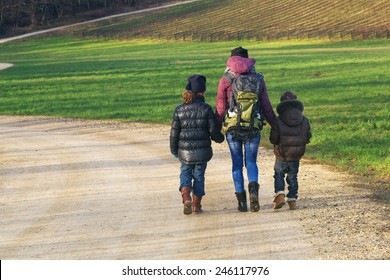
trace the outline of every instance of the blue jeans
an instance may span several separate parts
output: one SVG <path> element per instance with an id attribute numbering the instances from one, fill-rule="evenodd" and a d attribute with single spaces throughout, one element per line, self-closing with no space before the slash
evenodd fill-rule
<path id="1" fill-rule="evenodd" d="M 258 149 L 260 142 L 260 134 L 257 134 L 256 136 L 245 142 L 244 139 L 236 138 L 238 139 L 233 140 L 232 134 L 228 133 L 226 135 L 226 139 L 228 143 L 231 154 L 232 162 L 232 175 L 236 193 L 237 192 L 245 192 L 243 171 L 244 163 L 247 171 L 247 175 L 249 183 L 254 182 L 258 183 L 258 170 L 257 161 Z"/>
<path id="2" fill-rule="evenodd" d="M 207 166 L 207 162 L 203 162 L 205 163 L 197 164 L 189 164 L 181 163 L 180 172 L 181 170 L 180 177 L 180 186 L 179 190 L 180 192 L 183 186 L 191 187 L 193 189 L 193 193 L 197 196 L 201 197 L 205 195 L 205 171 Z"/>
<path id="3" fill-rule="evenodd" d="M 274 183 L 275 193 L 285 191 L 285 175 L 288 174 L 286 179 L 288 186 L 288 191 L 287 197 L 291 199 L 298 199 L 298 184 L 297 175 L 299 171 L 299 161 L 293 161 L 287 162 L 289 161 L 276 160 L 274 167 Z"/>

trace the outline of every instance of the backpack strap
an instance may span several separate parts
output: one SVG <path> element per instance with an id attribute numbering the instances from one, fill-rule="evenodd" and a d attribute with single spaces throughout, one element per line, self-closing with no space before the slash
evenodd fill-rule
<path id="1" fill-rule="evenodd" d="M 227 69 L 224 74 L 223 77 L 224 78 L 228 81 L 231 86 L 230 96 L 229 105 L 229 109 L 228 107 L 226 114 L 230 109 L 234 108 L 237 101 L 237 94 L 233 89 L 232 85 L 235 79 L 236 79 L 235 75 L 231 70 Z M 241 116 L 241 112 L 240 110 L 237 114 L 237 120 L 235 129 L 232 131 L 231 131 L 234 141 L 237 137 L 238 132 L 240 129 Z"/>
<path id="2" fill-rule="evenodd" d="M 259 94 L 258 102 L 257 107 L 258 105 L 258 113 L 260 114 L 261 122 L 263 123 L 263 127 L 265 125 L 264 121 L 264 117 L 262 112 L 261 110 L 262 106 L 261 101 L 261 96 L 264 90 L 263 86 L 264 76 L 260 73 L 256 73 L 256 78 L 258 81 L 259 85 L 259 89 L 258 96 Z"/>
<path id="3" fill-rule="evenodd" d="M 229 69 L 228 69 L 224 72 L 223 77 L 224 78 L 231 84 L 232 84 L 233 80 L 235 77 L 235 76 L 234 72 Z"/>
<path id="4" fill-rule="evenodd" d="M 230 85 L 232 85 L 234 81 L 235 77 L 234 73 L 232 71 L 228 70 L 224 72 L 223 78 L 224 78 L 228 81 Z M 234 108 L 234 106 L 236 102 L 236 98 L 237 98 L 236 94 L 234 94 L 233 90 L 231 90 L 230 95 L 229 105 L 229 109 L 232 108 Z"/>
<path id="5" fill-rule="evenodd" d="M 263 91 L 263 83 L 262 83 L 264 79 L 264 76 L 260 73 L 256 73 L 256 75 L 255 76 L 258 81 L 259 85 L 259 89 L 258 96 L 259 94 L 259 99 L 260 101 L 260 97 Z"/>

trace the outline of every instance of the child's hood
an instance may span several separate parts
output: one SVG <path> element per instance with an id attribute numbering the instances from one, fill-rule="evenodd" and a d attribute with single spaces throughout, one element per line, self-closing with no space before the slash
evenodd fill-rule
<path id="1" fill-rule="evenodd" d="M 278 104 L 276 109 L 278 113 L 280 118 L 286 125 L 291 126 L 295 126 L 300 124 L 303 120 L 303 112 L 304 108 L 303 103 L 298 100 L 294 99 L 296 100 L 287 100 L 282 102 Z"/>
<path id="2" fill-rule="evenodd" d="M 233 56 L 229 58 L 226 64 L 229 69 L 238 74 L 249 73 L 250 73 L 252 67 L 255 65 L 256 61 L 254 58 L 246 58 L 238 56 Z"/>

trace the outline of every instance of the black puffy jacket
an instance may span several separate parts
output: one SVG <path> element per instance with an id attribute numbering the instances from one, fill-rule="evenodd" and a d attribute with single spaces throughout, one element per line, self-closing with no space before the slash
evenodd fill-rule
<path id="1" fill-rule="evenodd" d="M 295 99 L 296 100 L 287 100 L 282 102 L 277 105 L 277 111 L 280 115 L 273 121 L 269 140 L 274 146 L 274 152 L 276 156 L 276 159 L 287 161 L 296 161 L 301 159 L 305 152 L 306 143 L 308 144 L 312 135 L 310 124 L 307 118 L 302 114 L 304 107 L 300 101 Z"/>
<path id="2" fill-rule="evenodd" d="M 180 161 L 187 164 L 196 164 L 209 161 L 213 156 L 210 137 L 216 142 L 220 143 L 224 141 L 224 135 L 217 129 L 216 118 L 211 106 L 203 101 L 202 97 L 198 97 L 193 103 L 186 105 L 183 104 L 176 107 L 173 118 L 170 135 L 170 149 L 172 154 L 177 154 Z"/>

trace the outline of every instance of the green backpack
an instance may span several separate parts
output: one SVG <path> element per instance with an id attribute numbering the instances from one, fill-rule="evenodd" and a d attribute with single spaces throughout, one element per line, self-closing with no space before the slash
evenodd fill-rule
<path id="1" fill-rule="evenodd" d="M 225 133 L 227 132 L 232 133 L 234 137 L 250 138 L 257 134 L 264 127 L 264 118 L 261 111 L 260 96 L 262 89 L 262 83 L 263 77 L 260 73 L 255 76 L 247 76 L 243 75 L 233 78 L 226 77 L 232 86 L 229 105 L 224 117 L 222 129 Z"/>

